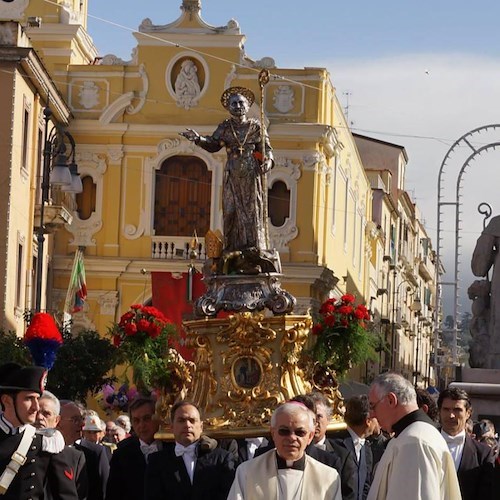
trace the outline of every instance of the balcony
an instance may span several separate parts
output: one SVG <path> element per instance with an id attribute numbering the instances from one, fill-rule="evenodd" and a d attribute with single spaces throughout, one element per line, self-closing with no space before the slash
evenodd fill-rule
<path id="1" fill-rule="evenodd" d="M 75 202 L 72 196 L 68 193 L 63 192 L 59 188 L 52 191 L 52 199 L 44 206 L 43 223 L 45 227 L 45 232 L 50 233 L 54 232 L 66 224 L 71 224 L 73 219 L 72 211 L 75 206 Z M 37 229 L 40 227 L 41 204 L 36 204 L 34 212 L 34 228 Z"/>
<path id="2" fill-rule="evenodd" d="M 191 260 L 191 250 L 190 248 L 192 237 L 184 236 L 152 236 L 152 259 L 159 259 L 182 260 Z M 204 261 L 206 258 L 205 242 L 204 238 L 198 238 L 198 244 L 196 250 L 197 256 L 192 260 L 199 261 Z"/>
<path id="3" fill-rule="evenodd" d="M 430 260 L 428 257 L 422 257 L 420 254 L 419 263 L 419 268 L 418 268 L 420 276 L 426 281 L 430 281 L 433 280 L 434 276 L 434 265 Z"/>

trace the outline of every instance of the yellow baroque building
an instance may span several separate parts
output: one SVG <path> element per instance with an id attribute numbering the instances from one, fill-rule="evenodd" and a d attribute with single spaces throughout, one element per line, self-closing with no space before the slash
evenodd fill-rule
<path id="1" fill-rule="evenodd" d="M 5 270 L 0 270 L 0 279 L 6 290 L 2 304 L 6 319 L 3 326 L 23 332 L 22 311 L 33 309 L 33 292 L 38 248 L 36 238 L 39 180 L 44 137 L 41 131 L 43 109 L 49 102 L 56 122 L 67 125 L 76 142 L 75 156 L 83 185 L 82 194 L 65 195 L 53 188 L 48 205 L 58 209 L 53 233 L 46 236 L 42 270 L 42 308 L 62 312 L 75 250 L 83 247 L 89 297 L 83 310 L 72 317 L 76 328 L 92 328 L 102 333 L 132 304 L 152 301 L 152 275 L 166 273 L 179 282 L 179 294 L 190 263 L 200 271 L 206 256 L 204 236 L 209 229 L 222 231 L 221 190 L 225 151 L 209 154 L 178 135 L 187 127 L 209 135 L 228 114 L 219 101 L 223 91 L 232 85 L 250 88 L 257 98 L 249 114 L 260 119 L 262 110 L 274 152 L 275 166 L 268 175 L 269 227 L 272 245 L 279 251 L 283 268 L 282 286 L 297 298 L 296 314 L 316 309 L 323 300 L 349 292 L 374 310 L 381 336 L 390 344 L 389 351 L 381 353 L 379 362 L 363 368 L 355 376 L 367 378 L 380 369 L 404 367 L 410 373 L 419 355 L 419 344 L 395 323 L 402 294 L 394 292 L 407 277 L 399 257 L 410 248 L 399 241 L 410 225 L 413 237 L 411 272 L 418 275 L 418 257 L 425 233 L 405 192 L 400 150 L 392 174 L 386 164 L 377 165 L 366 152 L 377 146 L 352 135 L 326 68 L 278 68 L 271 57 L 253 60 L 244 51 L 245 38 L 237 21 L 231 20 L 224 26 L 212 27 L 202 19 L 200 0 L 182 0 L 180 18 L 163 25 L 145 19 L 134 34 L 137 44 L 127 62 L 113 55 L 100 56 L 87 30 L 87 0 L 14 0 L 0 5 L 0 27 L 13 26 L 41 70 L 25 79 L 25 87 L 0 76 L 12 90 L 16 109 L 28 108 L 32 126 L 23 129 L 22 114 L 16 113 L 12 124 L 1 124 L 12 136 L 12 144 L 2 144 L 2 157 L 12 154 L 10 205 L 29 199 L 31 204 L 15 210 L 22 220 L 5 224 L 9 231 Z M 264 67 L 271 74 L 262 99 L 257 76 Z M 401 271 L 391 289 L 391 264 Z M 22 172 L 23 148 L 15 143 L 26 145 L 26 175 Z M 432 291 L 430 286 L 421 290 L 430 305 Z M 2 69 L 10 63 L 2 57 Z M 32 82 L 41 78 L 40 89 Z M 16 241 L 25 242 L 22 252 Z"/>
<path id="2" fill-rule="evenodd" d="M 131 304 L 151 299 L 151 272 L 186 273 L 189 262 L 187 248 L 196 230 L 201 247 L 195 264 L 200 268 L 204 257 L 204 235 L 208 229 L 221 229 L 221 184 L 225 153 L 208 154 L 178 135 L 187 127 L 209 135 L 228 114 L 220 103 L 220 94 L 229 86 L 246 86 L 258 96 L 250 114 L 260 117 L 259 72 L 264 65 L 271 72 L 271 80 L 264 90 L 265 115 L 276 163 L 268 178 L 270 233 L 273 246 L 279 250 L 284 269 L 284 287 L 298 299 L 297 312 L 305 312 L 330 295 L 352 291 L 364 302 L 367 283 L 365 226 L 371 215 L 371 190 L 326 69 L 319 68 L 291 69 L 276 68 L 272 60 L 253 61 L 245 54 L 239 25 L 235 21 L 220 29 L 209 26 L 201 19 L 198 2 L 183 2 L 181 18 L 162 26 L 144 20 L 135 36 L 138 41 L 131 62 L 108 56 L 86 64 L 71 63 L 64 77 L 68 103 L 74 116 L 70 129 L 77 142 L 77 159 L 84 186 L 72 224 L 57 235 L 54 256 L 54 304 L 60 303 L 65 294 L 74 248 L 84 246 L 89 298 L 86 309 L 74 321 L 102 331 Z M 187 65 L 195 68 L 195 91 L 191 94 L 180 91 L 181 72 Z"/>

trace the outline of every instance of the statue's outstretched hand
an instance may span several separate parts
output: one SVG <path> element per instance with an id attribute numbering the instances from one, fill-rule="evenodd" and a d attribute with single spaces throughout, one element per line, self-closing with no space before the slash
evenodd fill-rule
<path id="1" fill-rule="evenodd" d="M 181 132 L 178 134 L 184 137 L 190 141 L 195 142 L 200 139 L 200 135 L 194 130 L 189 128 L 185 130 L 187 131 Z"/>

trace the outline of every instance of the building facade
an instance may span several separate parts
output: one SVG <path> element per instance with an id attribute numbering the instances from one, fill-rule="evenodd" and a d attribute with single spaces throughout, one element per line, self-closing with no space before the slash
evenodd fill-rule
<path id="1" fill-rule="evenodd" d="M 327 70 L 323 68 L 280 69 L 269 56 L 254 61 L 244 50 L 245 37 L 237 20 L 218 27 L 208 25 L 201 16 L 200 1 L 182 0 L 180 17 L 167 24 L 155 24 L 146 18 L 134 34 L 137 44 L 127 62 L 113 55 L 100 56 L 86 29 L 87 1 L 14 0 L 0 10 L 0 20 L 19 19 L 21 35 L 29 42 L 31 53 L 43 63 L 45 78 L 55 89 L 43 92 L 30 87 L 33 115 L 29 135 L 35 139 L 42 108 L 57 97 L 57 119 L 67 124 L 77 144 L 76 157 L 84 192 L 64 199 L 71 216 L 48 245 L 43 267 L 44 307 L 62 311 L 75 250 L 83 247 L 87 278 L 88 299 L 83 310 L 73 316 L 75 327 L 95 329 L 102 333 L 132 304 L 154 301 L 154 280 L 158 273 L 169 276 L 176 290 L 185 290 L 189 264 L 201 270 L 206 254 L 204 236 L 208 230 L 222 230 L 221 197 L 225 151 L 209 154 L 178 135 L 187 127 L 210 135 L 227 114 L 220 102 L 221 93 L 230 86 L 249 87 L 257 98 L 249 114 L 260 119 L 262 111 L 274 152 L 275 166 L 268 176 L 269 226 L 272 245 L 279 251 L 284 273 L 282 285 L 297 298 L 296 313 L 314 312 L 324 299 L 351 292 L 375 313 L 374 330 L 380 339 L 380 359 L 353 372 L 353 376 L 368 381 L 376 372 L 389 368 L 399 369 L 422 384 L 431 377 L 428 361 L 430 330 L 423 326 L 431 311 L 434 276 L 431 245 L 414 206 L 403 187 L 407 158 L 403 148 L 351 134 Z M 7 267 L 13 276 L 0 280 L 10 295 L 17 285 L 24 302 L 6 306 L 14 311 L 9 326 L 19 324 L 19 311 L 32 308 L 31 291 L 35 257 L 37 140 L 31 144 L 31 176 L 18 197 L 31 200 L 23 215 L 25 222 L 21 233 L 7 221 L 12 241 L 28 241 L 20 282 L 12 273 L 17 245 L 10 243 Z M 261 68 L 267 68 L 272 76 L 261 99 L 258 77 Z M 10 128 L 22 143 L 22 122 Z M 23 109 L 22 91 L 16 99 L 16 109 Z M 4 152 L 17 151 L 13 142 Z"/>

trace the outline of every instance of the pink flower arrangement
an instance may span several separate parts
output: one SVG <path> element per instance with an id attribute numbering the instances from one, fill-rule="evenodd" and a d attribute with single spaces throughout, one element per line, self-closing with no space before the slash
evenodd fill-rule
<path id="1" fill-rule="evenodd" d="M 366 361 L 375 355 L 375 337 L 366 330 L 366 322 L 370 320 L 369 310 L 362 304 L 355 306 L 355 297 L 350 294 L 345 294 L 339 299 L 329 299 L 322 304 L 319 310 L 320 317 L 312 329 L 312 333 L 315 337 L 316 341 L 311 351 L 312 358 L 322 366 L 334 369 L 339 376 L 343 375 L 353 366 Z"/>

